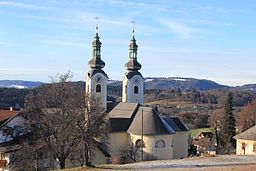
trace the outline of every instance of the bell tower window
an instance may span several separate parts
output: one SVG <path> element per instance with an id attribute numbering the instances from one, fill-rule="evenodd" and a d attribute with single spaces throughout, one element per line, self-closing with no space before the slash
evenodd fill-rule
<path id="1" fill-rule="evenodd" d="M 97 84 L 99 85 L 96 85 L 96 92 L 101 92 L 101 85 Z"/>
<path id="2" fill-rule="evenodd" d="M 134 94 L 138 94 L 139 93 L 139 89 L 138 86 L 134 86 Z"/>

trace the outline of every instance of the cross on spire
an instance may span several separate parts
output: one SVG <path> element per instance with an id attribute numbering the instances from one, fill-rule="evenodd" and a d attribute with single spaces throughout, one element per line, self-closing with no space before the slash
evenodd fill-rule
<path id="1" fill-rule="evenodd" d="M 93 18 L 96 20 L 96 33 L 98 33 L 99 27 L 99 21 L 100 17 L 97 16 Z"/>
<path id="2" fill-rule="evenodd" d="M 132 20 L 132 21 L 129 22 L 132 24 L 132 36 L 134 36 L 134 26 L 136 22 L 137 21 Z"/>

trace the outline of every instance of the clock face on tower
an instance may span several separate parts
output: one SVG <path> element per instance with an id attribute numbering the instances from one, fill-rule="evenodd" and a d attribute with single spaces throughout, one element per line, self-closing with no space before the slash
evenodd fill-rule
<path id="1" fill-rule="evenodd" d="M 134 84 L 138 84 L 140 81 L 141 80 L 137 77 L 136 76 L 133 80 Z"/>
<path id="2" fill-rule="evenodd" d="M 101 82 L 103 78 L 99 75 L 97 76 L 96 76 L 95 80 L 98 84 L 99 83 Z"/>

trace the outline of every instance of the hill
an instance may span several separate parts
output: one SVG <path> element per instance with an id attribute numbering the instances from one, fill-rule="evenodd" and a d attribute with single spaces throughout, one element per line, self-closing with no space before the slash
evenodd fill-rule
<path id="1" fill-rule="evenodd" d="M 238 90 L 243 90 L 252 91 L 256 92 L 256 84 L 247 84 L 242 86 L 238 86 L 234 87 L 220 84 L 210 80 L 202 79 L 191 78 L 177 77 L 146 77 L 145 80 L 145 87 L 147 90 L 150 89 L 157 89 L 161 90 L 172 89 L 178 89 L 182 91 L 188 90 L 205 91 L 216 89 L 223 88 Z M 45 83 L 37 81 L 33 81 L 13 80 L 0 80 L 0 87 L 5 88 L 16 88 L 20 89 L 31 88 L 37 87 Z M 122 85 L 122 82 L 117 80 L 110 80 L 109 83 L 110 86 L 118 87 Z M 78 81 L 79 84 L 84 84 L 84 82 L 82 81 Z"/>
<path id="2" fill-rule="evenodd" d="M 45 83 L 37 81 L 31 81 L 15 80 L 0 80 L 0 87 L 5 88 L 16 88 L 20 89 L 31 88 L 39 86 Z"/>
<path id="3" fill-rule="evenodd" d="M 183 91 L 186 90 L 206 91 L 209 90 L 220 88 L 230 88 L 230 86 L 228 86 L 222 85 L 210 80 L 202 79 L 189 78 L 177 77 L 147 77 L 145 81 L 145 85 L 146 89 L 158 89 L 162 90 L 167 89 L 179 89 Z"/>
<path id="4" fill-rule="evenodd" d="M 245 90 L 252 91 L 256 92 L 256 84 L 245 84 L 247 85 L 239 86 L 235 87 L 235 89 L 240 90 Z"/>

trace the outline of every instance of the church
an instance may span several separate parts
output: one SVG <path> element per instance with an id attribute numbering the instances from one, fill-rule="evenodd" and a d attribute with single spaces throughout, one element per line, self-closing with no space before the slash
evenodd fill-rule
<path id="1" fill-rule="evenodd" d="M 189 128 L 178 118 L 164 118 L 160 116 L 156 109 L 144 105 L 144 78 L 140 71 L 142 66 L 138 61 L 137 52 L 138 48 L 133 29 L 129 47 L 129 57 L 128 61 L 125 65 L 126 72 L 122 80 L 122 101 L 117 105 L 108 113 L 108 117 L 110 125 L 110 132 L 107 146 L 111 157 L 107 159 L 109 163 L 117 163 L 147 160 L 158 160 L 186 158 L 188 151 L 188 134 Z M 86 94 L 96 97 L 99 101 L 100 107 L 105 111 L 107 111 L 107 92 L 108 76 L 103 70 L 105 63 L 101 57 L 101 44 L 97 25 L 96 30 L 96 35 L 92 43 L 93 53 L 92 58 L 88 64 L 90 68 L 86 76 Z M 105 163 L 103 159 L 97 164 Z"/>

